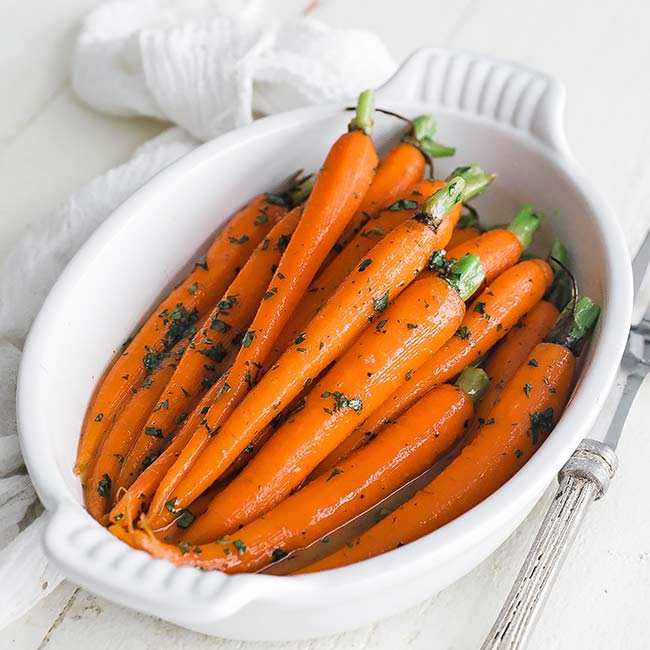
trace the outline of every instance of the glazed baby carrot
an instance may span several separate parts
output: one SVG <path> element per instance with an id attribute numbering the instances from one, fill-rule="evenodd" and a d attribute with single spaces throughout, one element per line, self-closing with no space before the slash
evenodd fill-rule
<path id="1" fill-rule="evenodd" d="M 485 371 L 490 379 L 490 387 L 477 407 L 476 416 L 476 422 L 486 421 L 488 413 L 500 398 L 506 385 L 520 366 L 526 359 L 532 349 L 546 337 L 559 315 L 557 308 L 547 300 L 542 300 L 533 307 L 494 349 L 483 366 Z"/>
<path id="2" fill-rule="evenodd" d="M 308 476 L 319 461 L 340 443 L 361 421 L 366 410 L 371 412 L 415 369 L 434 353 L 450 337 L 460 324 L 465 310 L 464 302 L 482 283 L 484 274 L 477 256 L 467 256 L 454 264 L 446 279 L 431 276 L 417 280 L 389 305 L 387 297 L 370 324 L 354 343 L 321 378 L 307 395 L 303 408 L 279 428 L 246 467 L 213 500 L 205 514 L 195 522 L 188 536 L 192 542 L 202 543 L 223 535 L 263 514 L 284 498 Z M 194 469 L 209 475 L 213 462 L 207 453 Z M 221 433 L 231 439 L 239 430 L 236 424 L 228 420 Z"/>
<path id="3" fill-rule="evenodd" d="M 540 301 L 553 279 L 552 271 L 546 262 L 534 259 L 521 262 L 507 270 L 486 287 L 467 309 L 463 322 L 455 334 L 428 360 L 420 367 L 413 371 L 410 381 L 405 382 L 370 415 L 365 422 L 319 465 L 316 472 L 324 472 L 352 451 L 362 445 L 385 424 L 413 403 L 435 385 L 450 380 L 468 365 L 474 363 L 510 330 L 528 310 Z"/>
<path id="4" fill-rule="evenodd" d="M 504 271 L 516 263 L 525 249 L 531 244 L 533 237 L 543 220 L 543 215 L 533 210 L 531 206 L 524 206 L 507 229 L 497 228 L 486 232 L 449 249 L 447 255 L 448 259 L 457 259 L 467 254 L 475 254 L 479 256 L 486 272 L 486 282 L 490 283 Z"/>
<path id="5" fill-rule="evenodd" d="M 198 401 L 203 396 L 225 368 L 224 363 L 235 354 L 238 333 L 247 331 L 262 300 L 273 295 L 265 292 L 300 217 L 301 208 L 297 207 L 279 221 L 257 247 L 215 307 L 199 328 L 162 393 L 161 407 L 152 411 L 130 450 L 119 450 L 125 457 L 117 483 L 118 487 L 128 488 L 139 474 L 164 448 L 169 438 L 187 418 Z M 156 431 L 157 435 L 148 435 L 148 431 Z"/>
<path id="6" fill-rule="evenodd" d="M 182 538 L 184 554 L 179 544 L 173 545 L 164 544 L 140 531 L 135 533 L 135 542 L 156 557 L 165 557 L 178 565 L 195 565 L 207 570 L 220 570 L 231 573 L 256 571 L 296 550 L 319 540 L 328 544 L 327 534 L 369 509 L 403 485 L 423 472 L 444 455 L 462 435 L 473 413 L 472 401 L 484 388 L 488 379 L 482 370 L 470 367 L 461 376 L 458 387 L 445 384 L 436 388 L 400 417 L 390 430 L 356 453 L 329 475 L 318 478 L 287 498 L 264 515 L 240 529 L 229 538 L 206 544 L 195 550 L 190 539 Z M 192 527 L 184 533 L 191 537 Z"/>
<path id="7" fill-rule="evenodd" d="M 372 180 L 377 163 L 377 155 L 370 136 L 374 111 L 374 96 L 370 90 L 360 95 L 356 117 L 351 121 L 348 132 L 339 138 L 331 148 L 303 210 L 301 219 L 281 259 L 276 272 L 267 289 L 270 299 L 262 301 L 251 325 L 242 338 L 242 346 L 227 376 L 223 376 L 214 386 L 214 400 L 192 438 L 158 488 L 152 507 L 153 512 L 162 514 L 167 497 L 192 464 L 196 456 L 237 403 L 256 381 L 257 375 L 279 334 L 296 307 L 324 259 L 347 223 L 358 208 Z"/>
<path id="8" fill-rule="evenodd" d="M 488 420 L 456 459 L 428 485 L 390 515 L 341 550 L 307 567 L 302 572 L 319 571 L 345 565 L 377 555 L 419 538 L 461 515 L 490 495 L 507 481 L 527 462 L 556 424 L 568 399 L 574 378 L 575 360 L 600 311 L 588 298 L 582 298 L 574 308 L 563 313 L 557 325 L 544 342 L 537 345 L 503 391 L 501 398 L 490 412 Z"/>
<path id="9" fill-rule="evenodd" d="M 251 200 L 247 206 L 233 216 L 224 228 L 217 234 L 205 256 L 199 260 L 189 274 L 162 302 L 132 338 L 124 344 L 124 349 L 100 382 L 89 405 L 82 428 L 74 472 L 84 475 L 117 411 L 129 394 L 131 388 L 139 384 L 150 369 L 155 368 L 176 343 L 193 331 L 193 327 L 216 302 L 248 258 L 257 244 L 263 239 L 276 221 L 286 213 L 296 187 L 285 194 L 262 194 Z"/>
<path id="10" fill-rule="evenodd" d="M 461 200 L 465 183 L 462 177 L 458 177 L 423 202 L 420 213 L 397 228 L 375 246 L 369 254 L 346 279 L 298 339 L 266 374 L 252 392 L 243 399 L 230 419 L 234 436 L 222 434 L 213 422 L 206 418 L 207 429 L 198 430 L 188 453 L 187 446 L 178 461 L 174 476 L 156 496 L 157 508 L 150 507 L 152 524 L 156 529 L 167 522 L 170 514 L 164 506 L 174 498 L 177 506 L 184 507 L 222 474 L 234 459 L 272 419 L 302 391 L 306 382 L 311 381 L 342 353 L 363 329 L 370 318 L 411 283 L 423 267 L 432 251 L 445 245 L 455 224 L 452 216 L 446 217 Z M 191 468 L 195 455 L 208 445 L 198 464 L 198 469 Z"/>
<path id="11" fill-rule="evenodd" d="M 124 460 L 124 450 L 130 447 L 151 410 L 159 403 L 161 394 L 179 359 L 185 349 L 178 344 L 159 367 L 153 370 L 144 382 L 132 390 L 133 394 L 122 410 L 118 413 L 103 439 L 95 459 L 83 483 L 84 502 L 87 510 L 98 521 L 105 515 L 112 503 L 120 467 Z"/>
<path id="12" fill-rule="evenodd" d="M 425 154 L 430 156 L 436 149 L 431 139 L 437 130 L 434 118 L 427 114 L 415 119 L 401 141 L 389 150 L 380 163 L 372 183 L 361 205 L 344 230 L 324 264 L 327 264 L 356 234 L 363 226 L 383 208 L 392 204 L 406 193 L 412 185 L 421 180 L 426 166 Z M 450 149 L 445 155 L 453 155 L 454 150 Z"/>
<path id="13" fill-rule="evenodd" d="M 432 194 L 445 184 L 440 180 L 422 180 L 413 187 L 410 192 L 371 219 L 362 229 L 316 278 L 287 326 L 278 340 L 274 356 L 269 361 L 269 366 L 276 361 L 279 356 L 305 327 L 340 284 L 356 267 L 371 248 L 383 237 L 397 226 L 414 217 L 423 198 Z M 467 183 L 464 196 L 468 199 L 478 195 L 492 182 L 495 176 L 485 174 L 478 165 L 456 169 L 446 182 L 460 173 Z M 460 218 L 461 205 L 454 207 L 453 219 Z"/>
<path id="14" fill-rule="evenodd" d="M 479 222 L 478 213 L 470 206 L 466 204 L 464 206 L 465 211 L 461 216 L 450 240 L 448 247 L 450 249 L 471 239 L 480 235 L 482 231 Z"/>

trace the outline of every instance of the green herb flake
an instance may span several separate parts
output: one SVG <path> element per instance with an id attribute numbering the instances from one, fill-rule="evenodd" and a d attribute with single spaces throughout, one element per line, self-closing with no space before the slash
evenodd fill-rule
<path id="1" fill-rule="evenodd" d="M 122 454 L 116 453 L 112 455 L 117 459 L 120 464 L 124 462 L 124 457 Z"/>
<path id="2" fill-rule="evenodd" d="M 295 338 L 294 342 L 295 344 L 299 344 L 305 341 L 306 339 L 306 335 L 303 331 L 303 333 L 301 333 Z"/>
<path id="3" fill-rule="evenodd" d="M 151 465 L 158 457 L 161 453 L 159 452 L 147 456 L 143 459 L 142 464 L 143 469 L 145 469 Z"/>
<path id="4" fill-rule="evenodd" d="M 97 415 L 94 419 L 95 422 L 100 422 L 103 420 L 104 414 L 100 412 Z"/>
<path id="5" fill-rule="evenodd" d="M 206 256 L 204 255 L 195 263 L 195 267 L 199 267 L 205 270 L 206 272 L 208 269 L 208 264 L 207 266 Z"/>
<path id="6" fill-rule="evenodd" d="M 467 340 L 471 338 L 471 333 L 468 327 L 466 326 L 462 326 L 455 332 L 455 336 L 457 336 L 463 340 Z"/>
<path id="7" fill-rule="evenodd" d="M 383 319 L 377 323 L 376 328 L 377 331 L 381 331 L 386 325 L 388 321 L 387 319 Z"/>
<path id="8" fill-rule="evenodd" d="M 255 334 L 254 330 L 248 330 L 244 335 L 242 339 L 242 346 L 245 348 L 251 347 L 250 346 L 254 338 Z"/>
<path id="9" fill-rule="evenodd" d="M 291 235 L 287 234 L 283 234 L 278 237 L 277 246 L 278 250 L 282 252 L 286 249 L 290 241 L 291 237 Z"/>
<path id="10" fill-rule="evenodd" d="M 176 520 L 175 522 L 176 526 L 182 529 L 186 529 L 192 524 L 195 519 L 195 515 L 188 509 L 184 509 Z"/>
<path id="11" fill-rule="evenodd" d="M 381 298 L 377 299 L 373 301 L 373 307 L 375 311 L 383 312 L 388 305 L 389 297 L 389 293 L 390 292 L 386 291 Z"/>
<path id="12" fill-rule="evenodd" d="M 367 258 L 360 263 L 358 267 L 358 272 L 362 272 L 372 264 L 372 259 L 368 258 Z"/>
<path id="13" fill-rule="evenodd" d="M 231 325 L 222 320 L 217 317 L 213 317 L 209 329 L 219 332 L 226 332 L 231 329 Z"/>
<path id="14" fill-rule="evenodd" d="M 528 398 L 532 389 L 532 385 L 530 383 L 526 383 L 523 387 L 524 392 Z"/>
<path id="15" fill-rule="evenodd" d="M 167 511 L 171 513 L 175 513 L 176 511 L 176 497 L 175 497 L 170 500 L 166 502 L 164 507 Z"/>
<path id="16" fill-rule="evenodd" d="M 109 475 L 105 473 L 102 477 L 98 482 L 97 492 L 100 497 L 105 498 L 110 497 L 111 487 L 111 479 Z"/>
<path id="17" fill-rule="evenodd" d="M 405 377 L 406 381 L 410 381 L 412 378 L 412 370 L 410 370 L 406 372 Z"/>
<path id="18" fill-rule="evenodd" d="M 178 542 L 179 551 L 180 550 L 182 555 L 184 555 L 188 553 L 190 548 L 190 544 L 184 541 L 180 541 L 181 542 Z"/>
<path id="19" fill-rule="evenodd" d="M 194 295 L 198 291 L 199 285 L 199 283 L 195 281 L 188 288 L 188 292 L 190 295 Z"/>
<path id="20" fill-rule="evenodd" d="M 220 341 L 217 344 L 208 348 L 199 350 L 199 353 L 205 356 L 209 359 L 215 363 L 219 363 L 224 360 L 228 353 L 227 349 L 223 345 Z"/>
<path id="21" fill-rule="evenodd" d="M 550 433 L 553 428 L 554 422 L 554 411 L 552 407 L 548 407 L 548 408 L 530 415 L 530 420 L 533 444 L 535 445 L 539 442 L 539 437 Z"/>
<path id="22" fill-rule="evenodd" d="M 288 555 L 288 553 L 283 550 L 279 548 L 277 548 L 273 550 L 272 555 L 272 559 L 274 562 L 279 561 Z"/>
<path id="23" fill-rule="evenodd" d="M 259 226 L 263 224 L 268 222 L 268 216 L 265 212 L 261 211 L 253 222 L 255 226 Z"/>
<path id="24" fill-rule="evenodd" d="M 407 329 L 410 330 L 416 329 L 418 326 L 417 324 L 409 323 L 407 323 Z"/>
<path id="25" fill-rule="evenodd" d="M 303 383 L 303 387 L 307 387 L 311 384 L 312 380 L 312 378 L 311 377 L 307 377 L 304 381 Z"/>
<path id="26" fill-rule="evenodd" d="M 327 480 L 328 481 L 339 475 L 344 473 L 343 470 L 342 470 L 338 468 L 334 468 Z"/>
<path id="27" fill-rule="evenodd" d="M 473 311 L 481 314 L 488 319 L 489 319 L 489 315 L 486 314 L 485 310 L 486 304 L 485 302 L 477 301 L 474 306 L 474 307 Z"/>
<path id="28" fill-rule="evenodd" d="M 276 295 L 278 290 L 277 287 L 273 287 L 268 290 L 265 293 L 263 297 L 264 300 L 267 300 L 271 298 L 275 295 Z"/>
<path id="29" fill-rule="evenodd" d="M 240 556 L 244 554 L 245 553 L 247 548 L 245 544 L 242 540 L 238 539 L 233 541 L 233 546 L 237 549 L 238 553 Z"/>
<path id="30" fill-rule="evenodd" d="M 238 238 L 231 236 L 228 237 L 228 241 L 233 244 L 236 244 L 241 245 L 245 243 L 249 240 L 249 237 L 245 234 L 244 234 L 239 238 Z"/>
<path id="31" fill-rule="evenodd" d="M 143 358 L 143 365 L 147 370 L 151 370 L 155 369 L 159 367 L 163 357 L 162 353 L 159 353 L 153 350 L 149 350 Z"/>
<path id="32" fill-rule="evenodd" d="M 272 193 L 267 193 L 265 199 L 267 203 L 274 205 L 279 205 L 286 206 L 286 201 L 283 196 L 278 194 Z"/>
<path id="33" fill-rule="evenodd" d="M 163 409 L 168 410 L 169 408 L 169 404 L 168 399 L 165 399 L 165 400 L 159 403 L 154 407 L 153 411 L 155 412 L 159 411 Z"/>
<path id="34" fill-rule="evenodd" d="M 538 362 L 535 358 L 531 358 L 528 363 L 528 365 L 533 367 L 537 367 L 539 366 Z"/>
<path id="35" fill-rule="evenodd" d="M 416 210 L 419 206 L 418 202 L 412 200 L 406 199 L 401 199 L 390 205 L 387 209 L 391 211 L 408 210 Z"/>
<path id="36" fill-rule="evenodd" d="M 156 438 L 161 438 L 163 437 L 162 430 L 159 428 L 154 427 L 150 426 L 146 426 L 148 427 L 145 427 L 145 434 Z"/>

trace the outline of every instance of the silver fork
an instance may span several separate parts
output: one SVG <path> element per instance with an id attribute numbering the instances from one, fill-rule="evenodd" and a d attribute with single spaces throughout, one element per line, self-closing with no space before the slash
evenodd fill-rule
<path id="1" fill-rule="evenodd" d="M 650 371 L 650 306 L 640 321 L 631 328 L 616 382 L 609 396 L 619 402 L 602 441 L 589 438 L 582 441 L 574 453 L 558 474 L 558 488 L 530 550 L 500 613 L 480 650 L 516 650 L 524 647 L 538 619 L 563 562 L 591 504 L 605 494 L 618 466 L 615 450 L 629 412 L 639 388 Z M 635 258 L 633 264 L 635 297 L 638 296 L 650 259 L 650 233 Z"/>

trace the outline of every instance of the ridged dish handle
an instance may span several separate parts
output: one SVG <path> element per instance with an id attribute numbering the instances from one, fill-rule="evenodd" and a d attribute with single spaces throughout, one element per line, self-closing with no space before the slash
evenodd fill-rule
<path id="1" fill-rule="evenodd" d="M 45 531 L 44 544 L 46 554 L 75 583 L 96 593 L 147 614 L 157 615 L 172 602 L 178 603 L 178 593 L 184 593 L 182 607 L 170 612 L 169 619 L 184 625 L 193 622 L 198 625 L 228 617 L 260 594 L 260 589 L 250 590 L 247 584 L 248 576 L 229 576 L 217 571 L 205 572 L 189 567 L 177 567 L 164 560 L 157 560 L 142 552 L 135 552 L 88 517 L 88 523 L 79 523 L 78 507 L 62 505 L 51 515 Z"/>
<path id="2" fill-rule="evenodd" d="M 540 72 L 518 65 L 499 61 L 466 52 L 437 49 L 420 49 L 410 56 L 397 71 L 377 92 L 378 100 L 421 102 L 480 116 L 530 134 L 565 156 L 572 157 L 564 135 L 562 122 L 565 100 L 564 87 L 556 80 Z"/>

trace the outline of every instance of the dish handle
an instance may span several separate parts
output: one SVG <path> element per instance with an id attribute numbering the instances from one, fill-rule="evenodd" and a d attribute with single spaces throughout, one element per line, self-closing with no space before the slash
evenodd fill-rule
<path id="1" fill-rule="evenodd" d="M 146 614 L 157 616 L 187 627 L 203 627 L 230 617 L 247 604 L 266 595 L 265 590 L 250 584 L 250 575 L 244 574 L 232 576 L 216 571 L 204 572 L 192 567 L 177 567 L 165 560 L 158 560 L 141 551 L 132 549 L 95 522 L 86 513 L 80 514 L 78 506 L 62 504 L 49 516 L 43 542 L 46 554 L 64 573 L 74 583 L 108 599 Z M 272 593 L 277 577 L 268 575 L 267 590 Z"/>
<path id="2" fill-rule="evenodd" d="M 533 136 L 559 153 L 572 158 L 563 129 L 563 117 L 565 102 L 565 88 L 560 82 L 538 71 L 516 64 L 509 63 L 462 51 L 427 48 L 415 51 L 377 92 L 378 100 L 402 101 L 429 103 L 468 114 L 479 116 L 494 122 L 510 126 Z"/>

